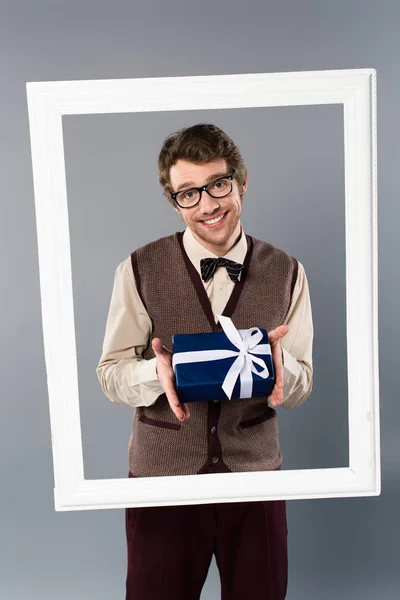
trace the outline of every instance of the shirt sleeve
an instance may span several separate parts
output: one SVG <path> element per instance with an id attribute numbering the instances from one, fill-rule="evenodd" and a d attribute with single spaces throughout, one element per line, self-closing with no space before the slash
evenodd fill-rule
<path id="1" fill-rule="evenodd" d="M 313 326 L 311 304 L 307 277 L 303 266 L 298 260 L 298 274 L 296 283 L 293 291 L 291 303 L 283 324 L 288 325 L 290 331 L 280 340 L 283 355 L 284 371 L 284 382 L 282 407 L 289 409 L 295 408 L 304 402 L 312 391 L 313 379 L 312 351 L 313 339 Z"/>
<path id="2" fill-rule="evenodd" d="M 152 330 L 151 320 L 138 293 L 129 256 L 116 268 L 110 305 L 106 325 L 102 353 L 96 371 L 97 376 L 104 393 L 112 401 L 118 404 L 126 404 L 132 407 L 153 405 L 164 391 L 156 373 L 156 358 L 145 360 L 142 354 L 147 347 Z"/>

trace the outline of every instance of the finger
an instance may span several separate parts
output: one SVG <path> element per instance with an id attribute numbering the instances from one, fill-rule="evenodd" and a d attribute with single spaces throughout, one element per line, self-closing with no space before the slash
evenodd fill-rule
<path id="1" fill-rule="evenodd" d="M 162 344 L 160 339 L 158 338 L 154 338 L 152 341 L 152 347 L 155 352 L 160 352 L 162 347 Z"/>
<path id="2" fill-rule="evenodd" d="M 275 407 L 277 404 L 276 400 L 274 395 L 272 395 L 269 397 L 269 401 L 271 405 L 271 406 Z"/>
<path id="3" fill-rule="evenodd" d="M 282 364 L 279 364 L 279 360 L 277 357 L 275 363 L 274 361 L 275 369 L 275 384 L 278 388 L 282 389 L 283 387 L 283 369 Z"/>
<path id="4" fill-rule="evenodd" d="M 182 421 L 189 417 L 190 413 L 186 405 L 181 405 L 181 404 L 177 395 L 173 379 L 163 378 L 163 387 L 172 411 L 179 420 Z M 172 354 L 166 347 L 162 345 L 160 338 L 154 338 L 152 341 L 152 346 L 157 358 L 162 358 L 170 368 L 171 364 L 170 355 Z"/>
<path id="5" fill-rule="evenodd" d="M 182 404 L 181 405 L 181 406 L 186 418 L 189 418 L 190 416 L 190 412 L 188 407 L 186 403 Z"/>
<path id="6" fill-rule="evenodd" d="M 283 399 L 283 371 L 282 356 L 280 344 L 276 344 L 272 349 L 272 354 L 273 362 L 275 370 L 275 383 L 270 397 L 271 399 L 270 401 L 273 406 L 275 406 L 282 403 Z"/>
<path id="7" fill-rule="evenodd" d="M 178 397 L 172 380 L 164 381 L 164 390 L 171 408 L 177 418 L 182 421 L 189 417 L 190 414 L 186 406 L 186 411 L 184 408 L 185 405 L 181 405 Z"/>
<path id="8" fill-rule="evenodd" d="M 283 394 L 281 389 L 280 388 L 276 388 L 275 391 L 275 399 L 277 403 L 278 404 L 280 405 L 282 403 L 283 399 Z"/>
<path id="9" fill-rule="evenodd" d="M 278 399 L 276 393 L 276 387 L 275 385 L 272 393 L 271 396 L 271 403 L 274 407 L 275 406 L 278 404 Z"/>
<path id="10" fill-rule="evenodd" d="M 275 370 L 275 385 L 279 388 L 283 388 L 283 374 L 282 353 L 280 344 L 275 344 L 271 349 L 273 363 Z"/>
<path id="11" fill-rule="evenodd" d="M 282 367 L 277 366 L 276 373 L 275 384 L 281 391 L 283 387 L 283 380 Z"/>
<path id="12" fill-rule="evenodd" d="M 156 355 L 162 355 L 166 353 L 171 354 L 171 353 L 162 343 L 161 339 L 159 338 L 154 338 L 152 341 L 152 347 Z"/>
<path id="13" fill-rule="evenodd" d="M 276 406 L 281 404 L 283 400 L 283 395 L 281 391 L 276 388 L 276 386 L 275 385 L 273 391 L 271 395 L 268 399 L 270 403 L 272 406 Z"/>

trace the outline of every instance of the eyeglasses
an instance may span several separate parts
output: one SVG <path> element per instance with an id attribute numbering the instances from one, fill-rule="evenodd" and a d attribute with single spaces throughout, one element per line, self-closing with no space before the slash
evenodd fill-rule
<path id="1" fill-rule="evenodd" d="M 182 208 L 189 208 L 193 207 L 200 202 L 203 191 L 206 191 L 212 198 L 220 198 L 230 194 L 233 186 L 232 182 L 233 178 L 237 176 L 237 173 L 233 170 L 232 174 L 217 179 L 201 187 L 195 187 L 170 194 L 173 200 Z"/>

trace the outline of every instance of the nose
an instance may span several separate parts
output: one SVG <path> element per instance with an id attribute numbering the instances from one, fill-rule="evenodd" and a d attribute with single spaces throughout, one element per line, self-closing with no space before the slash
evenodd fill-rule
<path id="1" fill-rule="evenodd" d="M 217 199 L 209 195 L 207 191 L 203 190 L 202 192 L 201 199 L 199 205 L 200 212 L 203 214 L 211 214 L 220 207 Z"/>

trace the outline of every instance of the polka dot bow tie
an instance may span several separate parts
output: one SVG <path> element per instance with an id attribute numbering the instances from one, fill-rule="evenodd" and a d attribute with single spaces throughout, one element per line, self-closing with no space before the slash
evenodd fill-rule
<path id="1" fill-rule="evenodd" d="M 237 282 L 239 275 L 243 269 L 243 265 L 234 261 L 221 257 L 217 258 L 205 258 L 200 261 L 201 274 L 203 281 L 207 281 L 213 276 L 215 272 L 218 267 L 226 267 L 228 273 L 232 281 Z"/>

